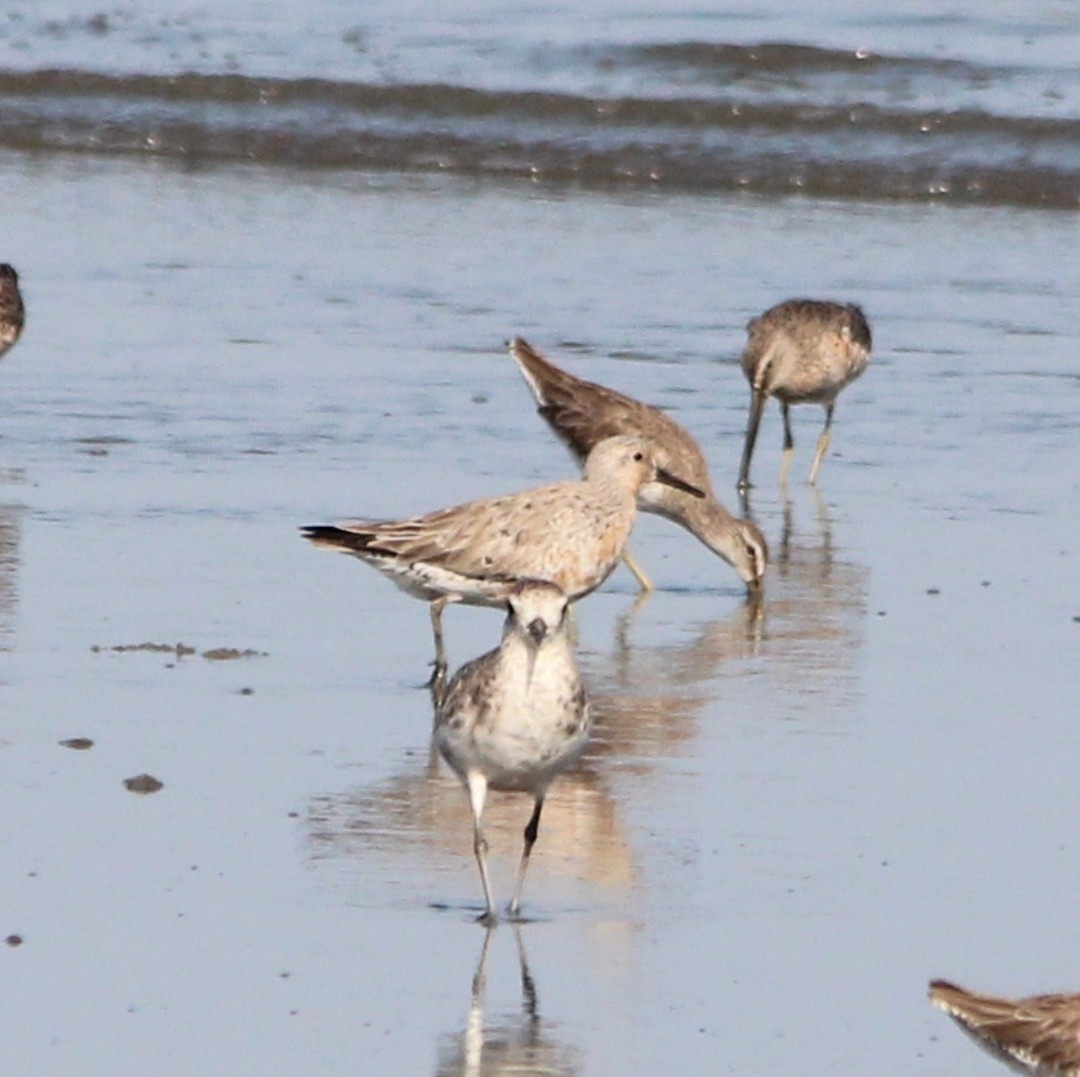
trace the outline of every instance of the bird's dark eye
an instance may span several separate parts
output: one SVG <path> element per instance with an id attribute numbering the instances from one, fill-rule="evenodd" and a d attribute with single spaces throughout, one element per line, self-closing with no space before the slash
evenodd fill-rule
<path id="1" fill-rule="evenodd" d="M 644 458 L 644 454 L 639 451 L 634 454 L 633 460 L 638 461 L 642 461 Z"/>

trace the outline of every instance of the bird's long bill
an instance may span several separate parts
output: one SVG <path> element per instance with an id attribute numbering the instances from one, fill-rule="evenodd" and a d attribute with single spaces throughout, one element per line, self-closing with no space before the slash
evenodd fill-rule
<path id="1" fill-rule="evenodd" d="M 738 489 L 745 491 L 750 486 L 749 479 L 750 464 L 754 449 L 764 405 L 767 398 L 765 394 L 752 391 L 750 409 L 744 447 L 737 485 Z"/>
<path id="2" fill-rule="evenodd" d="M 525 639 L 527 655 L 526 684 L 526 691 L 531 687 L 531 681 L 538 652 L 548 634 L 547 626 L 542 618 L 536 617 L 525 626 Z"/>
<path id="3" fill-rule="evenodd" d="M 705 493 L 699 488 L 681 479 L 664 469 L 658 467 L 656 470 L 656 480 L 671 487 L 682 491 L 700 499 L 705 498 Z"/>

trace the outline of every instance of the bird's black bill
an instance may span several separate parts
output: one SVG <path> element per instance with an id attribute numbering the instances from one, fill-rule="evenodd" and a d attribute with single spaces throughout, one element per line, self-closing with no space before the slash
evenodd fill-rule
<path id="1" fill-rule="evenodd" d="M 661 468 L 657 468 L 656 473 L 657 481 L 676 489 L 680 490 L 697 498 L 704 498 L 705 494 L 701 489 L 681 479 L 667 471 Z"/>
<path id="2" fill-rule="evenodd" d="M 752 392 L 747 428 L 737 484 L 737 489 L 744 494 L 750 487 L 749 471 L 764 407 L 767 397 L 764 393 Z"/>

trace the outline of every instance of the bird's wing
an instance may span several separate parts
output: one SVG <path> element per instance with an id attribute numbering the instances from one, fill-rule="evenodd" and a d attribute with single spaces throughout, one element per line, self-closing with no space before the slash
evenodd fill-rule
<path id="1" fill-rule="evenodd" d="M 511 343 L 511 352 L 538 405 L 538 412 L 548 423 L 556 434 L 580 458 L 584 458 L 600 440 L 619 435 L 658 436 L 673 437 L 672 429 L 681 434 L 681 428 L 660 410 L 604 386 L 575 377 L 547 360 L 519 337 Z"/>

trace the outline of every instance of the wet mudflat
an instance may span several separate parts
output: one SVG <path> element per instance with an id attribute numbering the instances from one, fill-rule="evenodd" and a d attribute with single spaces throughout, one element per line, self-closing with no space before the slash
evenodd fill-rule
<path id="1" fill-rule="evenodd" d="M 25 337 L 0 365 L 0 699 L 5 878 L 2 969 L 4 1053 L 25 1073 L 462 1073 L 478 1052 L 550 1073 L 953 1074 L 991 1069 L 923 998 L 931 975 L 1009 994 L 1080 987 L 1067 898 L 1080 886 L 1076 832 L 1080 633 L 1076 220 L 1051 212 L 596 194 L 388 176 L 281 178 L 252 169 L 181 173 L 157 167 L 4 158 L 5 256 L 19 265 L 30 315 Z M 551 795 L 525 896 L 530 922 L 491 937 L 482 999 L 471 988 L 485 942 L 465 795 L 429 752 L 428 612 L 360 564 L 303 543 L 298 526 L 361 515 L 396 516 L 572 475 L 569 459 L 536 417 L 502 342 L 517 333 L 570 369 L 667 407 L 700 438 L 730 505 L 749 393 L 735 364 L 747 318 L 800 293 L 862 302 L 876 331 L 871 370 L 842 397 L 818 496 L 804 486 L 822 413 L 798 408 L 790 497 L 776 489 L 781 424 L 774 404 L 765 414 L 750 503 L 774 556 L 761 610 L 747 608 L 736 576 L 684 533 L 655 518 L 640 520 L 631 546 L 661 590 L 641 605 L 625 570 L 578 607 L 579 656 L 600 717 L 594 746 Z M 488 812 L 495 888 L 508 895 L 529 801 L 497 797 Z M 495 645 L 499 614 L 451 608 L 445 628 L 455 663 Z M 141 797 L 123 783 L 142 774 L 164 783 Z"/>

